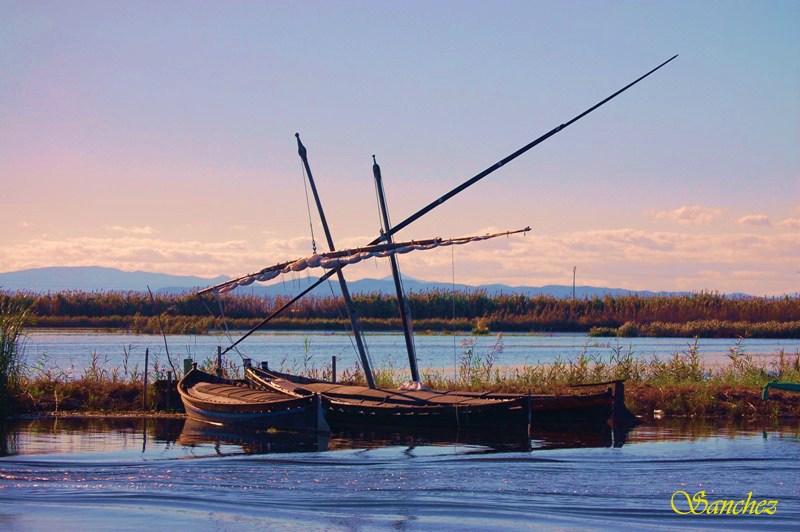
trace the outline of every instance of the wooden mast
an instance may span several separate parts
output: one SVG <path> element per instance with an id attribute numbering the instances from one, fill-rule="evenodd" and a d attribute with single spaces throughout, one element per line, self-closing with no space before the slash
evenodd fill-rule
<path id="1" fill-rule="evenodd" d="M 416 382 L 420 382 L 420 380 L 413 337 L 413 330 L 409 314 L 409 310 L 402 286 L 399 268 L 399 262 L 395 254 L 389 256 L 391 266 L 401 319 L 406 346 L 407 350 L 412 381 Z M 389 231 L 391 227 L 388 214 L 380 167 L 375 159 L 375 155 L 373 155 L 373 171 L 382 219 L 383 227 L 382 234 L 386 236 L 386 242 L 390 244 L 394 241 Z"/>
<path id="2" fill-rule="evenodd" d="M 366 352 L 356 312 L 353 306 L 348 287 L 341 268 L 337 267 L 334 272 L 337 274 L 348 315 L 351 322 L 359 354 L 362 364 L 367 382 L 370 388 L 376 388 L 371 368 Z M 335 247 L 312 174 L 307 156 L 307 151 L 300 139 L 299 133 L 296 134 L 299 155 L 303 163 L 307 176 L 315 201 L 330 251 L 335 251 Z"/>

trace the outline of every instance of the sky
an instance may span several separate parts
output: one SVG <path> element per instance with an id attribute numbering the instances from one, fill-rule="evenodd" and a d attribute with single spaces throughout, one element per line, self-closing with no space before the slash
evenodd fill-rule
<path id="1" fill-rule="evenodd" d="M 399 232 L 396 239 L 445 238 L 532 227 L 529 234 L 402 256 L 402 273 L 423 280 L 534 286 L 571 284 L 574 267 L 577 284 L 642 290 L 742 292 L 760 296 L 800 292 L 800 1 L 521 1 L 475 2 L 471 1 L 59 2 L 0 1 L 0 272 L 52 266 L 101 266 L 195 276 L 239 275 L 312 253 L 310 224 L 320 251 L 327 247 L 313 204 L 311 225 L 294 133 L 301 133 L 337 249 L 359 246 L 375 238 L 380 226 L 371 169 L 373 153 L 381 165 L 391 218 L 397 222 L 535 138 L 575 116 L 675 54 L 680 57 L 639 84 Z M 349 279 L 390 275 L 387 263 L 372 261 L 347 268 Z"/>

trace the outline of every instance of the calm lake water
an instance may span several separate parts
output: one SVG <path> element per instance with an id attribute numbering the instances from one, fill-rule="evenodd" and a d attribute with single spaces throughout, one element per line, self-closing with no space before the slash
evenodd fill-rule
<path id="1" fill-rule="evenodd" d="M 630 529 L 634 528 L 797 529 L 800 517 L 800 428 L 797 421 L 774 425 L 716 425 L 668 422 L 639 426 L 625 435 L 601 428 L 570 434 L 538 430 L 530 441 L 490 435 L 333 434 L 326 438 L 279 433 L 239 432 L 205 426 L 181 419 L 159 420 L 126 419 L 52 420 L 17 421 L 5 427 L 0 440 L 0 527 L 7 530 L 190 528 L 200 530 L 365 530 Z M 693 495 L 704 490 L 708 501 L 748 499 L 778 501 L 775 515 L 680 515 L 671 510 L 671 498 L 677 490 Z M 680 494 L 675 500 L 679 510 L 689 511 Z"/>
<path id="2" fill-rule="evenodd" d="M 34 368 L 37 364 L 59 369 L 70 376 L 79 375 L 95 360 L 103 366 L 130 370 L 143 368 L 145 349 L 149 348 L 151 368 L 155 360 L 163 367 L 167 362 L 164 340 L 161 336 L 76 330 L 34 330 L 28 333 L 25 350 L 28 365 Z M 665 357 L 687 351 L 694 340 L 689 338 L 636 338 L 624 339 L 590 338 L 584 334 L 503 334 L 502 349 L 496 357 L 496 366 L 517 366 L 552 362 L 557 359 L 570 360 L 582 353 L 608 361 L 615 353 Z M 258 332 L 237 347 L 241 355 L 252 359 L 255 364 L 267 360 L 272 368 L 297 371 L 312 367 L 322 368 L 330 364 L 332 354 L 337 356 L 337 369 L 354 368 L 358 357 L 348 334 L 314 331 L 294 332 Z M 475 340 L 475 354 L 483 356 L 494 349 L 498 339 L 497 335 L 480 336 L 460 335 L 417 335 L 415 340 L 420 368 L 448 372 L 454 370 L 463 351 L 462 342 Z M 182 359 L 189 357 L 201 362 L 215 356 L 217 346 L 226 347 L 232 343 L 227 337 L 219 335 L 169 335 L 166 342 L 175 367 L 182 367 Z M 408 362 L 402 333 L 372 333 L 365 336 L 374 367 L 408 369 Z M 741 351 L 768 365 L 780 350 L 792 356 L 800 352 L 800 339 L 746 339 L 740 347 Z M 700 339 L 698 343 L 699 352 L 707 365 L 725 363 L 730 349 L 736 347 L 737 339 Z M 235 364 L 241 365 L 241 357 L 234 351 L 227 354 Z"/>

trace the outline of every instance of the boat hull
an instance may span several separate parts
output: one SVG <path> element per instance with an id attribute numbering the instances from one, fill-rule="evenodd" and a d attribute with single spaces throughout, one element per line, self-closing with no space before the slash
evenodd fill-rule
<path id="1" fill-rule="evenodd" d="M 442 405 L 430 404 L 421 406 L 399 405 L 382 405 L 351 400 L 334 399 L 323 396 L 322 402 L 328 422 L 335 428 L 369 427 L 451 429 L 477 430 L 490 429 L 527 431 L 528 417 L 524 400 L 502 400 L 487 404 L 482 403 L 478 404 Z"/>
<path id="2" fill-rule="evenodd" d="M 348 386 L 307 379 L 287 374 L 268 372 L 254 368 L 247 368 L 246 377 L 254 386 L 300 397 L 315 394 L 321 396 L 326 418 L 333 429 L 365 427 L 452 429 L 467 429 L 474 430 L 493 429 L 522 432 L 527 431 L 530 421 L 529 397 L 523 396 L 507 398 L 501 397 L 474 397 L 447 392 L 411 391 L 372 389 L 361 386 Z"/>
<path id="3" fill-rule="evenodd" d="M 320 397 L 312 394 L 306 397 L 295 397 L 274 392 L 267 392 L 239 382 L 221 378 L 193 369 L 178 383 L 178 390 L 188 417 L 201 422 L 217 425 L 233 425 L 257 428 L 271 428 L 328 431 L 329 427 L 325 420 Z"/>
<path id="4" fill-rule="evenodd" d="M 321 396 L 327 419 L 333 428 L 364 426 L 407 427 L 518 429 L 544 425 L 578 425 L 605 424 L 612 417 L 614 396 L 610 388 L 598 393 L 575 395 L 533 395 L 456 391 L 437 392 L 424 391 L 372 390 L 366 387 L 348 386 L 277 372 L 248 368 L 246 378 L 255 386 L 298 396 L 315 393 Z"/>

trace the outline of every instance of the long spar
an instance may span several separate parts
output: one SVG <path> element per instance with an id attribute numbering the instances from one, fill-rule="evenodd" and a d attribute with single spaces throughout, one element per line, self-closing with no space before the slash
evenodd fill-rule
<path id="1" fill-rule="evenodd" d="M 677 54 L 666 61 L 580 114 L 568 121 L 556 127 L 473 177 L 410 216 L 387 231 L 378 241 L 401 230 L 446 201 L 531 149 L 590 113 L 641 81 L 676 58 Z"/>
<path id="2" fill-rule="evenodd" d="M 638 83 L 679 56 L 676 54 L 648 72 L 570 120 L 558 126 L 489 167 L 397 224 L 372 241 L 369 245 L 377 244 L 404 228 L 446 201 L 536 146 L 597 109 Z M 291 300 L 274 311 L 224 351 L 226 353 L 235 347 L 245 339 L 328 279 L 335 274 L 335 270 L 331 270 L 310 285 Z"/>

